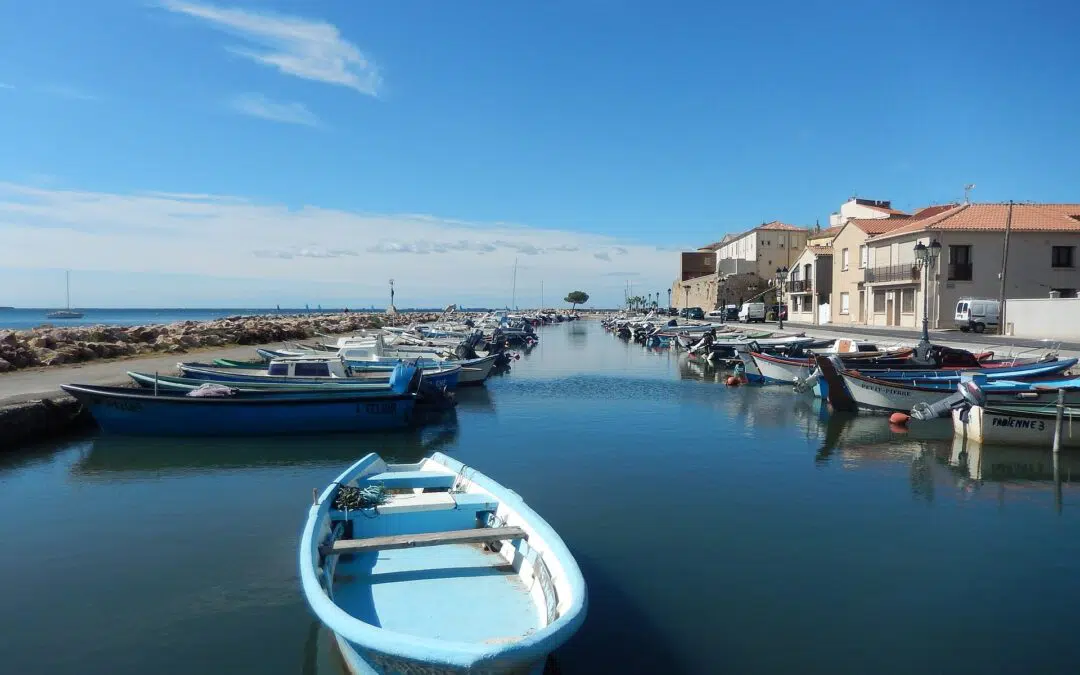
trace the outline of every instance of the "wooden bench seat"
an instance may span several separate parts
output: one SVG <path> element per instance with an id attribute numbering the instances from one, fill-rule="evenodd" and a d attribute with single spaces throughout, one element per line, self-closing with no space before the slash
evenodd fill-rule
<path id="1" fill-rule="evenodd" d="M 337 554 L 351 554 L 407 548 L 455 544 L 480 543 L 520 539 L 527 540 L 528 534 L 520 527 L 501 527 L 499 528 L 482 528 L 426 533 L 384 536 L 359 539 L 337 540 L 332 545 L 319 547 L 324 555 Z"/>
<path id="2" fill-rule="evenodd" d="M 358 482 L 361 487 L 368 485 L 381 484 L 390 489 L 417 488 L 448 488 L 452 487 L 457 476 L 449 473 L 422 471 L 390 471 L 367 476 Z"/>

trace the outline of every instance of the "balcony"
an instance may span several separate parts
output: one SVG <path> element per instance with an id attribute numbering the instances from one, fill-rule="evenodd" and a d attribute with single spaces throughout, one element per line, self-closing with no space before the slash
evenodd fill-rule
<path id="1" fill-rule="evenodd" d="M 971 281 L 973 277 L 973 265 L 970 263 L 950 263 L 947 270 L 948 274 L 947 279 L 951 281 Z"/>
<path id="2" fill-rule="evenodd" d="M 812 280 L 791 280 L 788 285 L 788 292 L 793 294 L 804 293 L 812 293 Z"/>
<path id="3" fill-rule="evenodd" d="M 919 268 L 913 264 L 900 264 L 896 265 L 883 266 L 865 269 L 865 283 L 871 283 L 904 282 L 918 283 L 920 279 L 919 272 Z"/>

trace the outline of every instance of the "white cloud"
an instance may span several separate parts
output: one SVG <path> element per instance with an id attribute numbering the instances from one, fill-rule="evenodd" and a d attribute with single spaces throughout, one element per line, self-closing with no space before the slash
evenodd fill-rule
<path id="1" fill-rule="evenodd" d="M 249 93 L 240 95 L 230 100 L 228 105 L 233 111 L 258 118 L 278 122 L 316 127 L 320 126 L 320 122 L 317 116 L 304 105 L 296 102 L 282 103 L 272 101 L 260 94 Z"/>
<path id="2" fill-rule="evenodd" d="M 282 73 L 301 78 L 349 88 L 368 95 L 377 95 L 381 82 L 378 68 L 361 53 L 358 47 L 343 38 L 335 26 L 323 21 L 175 0 L 163 0 L 162 5 L 166 9 L 202 20 L 218 29 L 230 32 L 250 44 L 244 47 L 229 47 L 230 51 L 263 65 L 275 68 Z"/>
<path id="3" fill-rule="evenodd" d="M 72 100 L 87 101 L 97 101 L 99 97 L 75 87 L 67 85 L 42 85 L 37 88 L 39 92 L 53 96 Z"/>
<path id="4" fill-rule="evenodd" d="M 504 304 L 512 279 L 515 258 L 530 250 L 529 265 L 519 264 L 517 279 L 520 303 L 525 289 L 559 284 L 588 291 L 595 299 L 592 304 L 615 304 L 623 299 L 622 277 L 606 276 L 611 270 L 609 250 L 624 249 L 618 269 L 635 271 L 649 287 L 666 288 L 677 274 L 678 254 L 657 252 L 653 246 L 625 243 L 608 236 L 516 225 L 466 222 L 427 215 L 371 215 L 309 206 L 294 208 L 234 196 L 193 194 L 180 190 L 130 194 L 68 190 L 22 184 L 0 183 L 0 224 L 4 245 L 0 247 L 0 268 L 102 270 L 118 273 L 179 274 L 233 278 L 222 286 L 223 294 L 262 283 L 269 289 L 319 283 L 352 290 L 382 286 L 391 276 L 409 289 L 410 304 L 435 305 L 467 297 Z"/>

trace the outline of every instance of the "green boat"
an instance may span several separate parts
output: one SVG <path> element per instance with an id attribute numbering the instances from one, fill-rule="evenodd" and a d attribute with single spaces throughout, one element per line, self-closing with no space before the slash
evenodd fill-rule
<path id="1" fill-rule="evenodd" d="M 222 358 L 213 359 L 213 366 L 220 367 L 257 370 L 265 370 L 267 366 L 265 361 L 244 361 Z"/>

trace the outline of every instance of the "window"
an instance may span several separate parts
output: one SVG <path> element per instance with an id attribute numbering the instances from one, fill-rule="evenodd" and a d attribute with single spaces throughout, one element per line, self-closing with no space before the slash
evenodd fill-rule
<path id="1" fill-rule="evenodd" d="M 874 313 L 884 313 L 886 305 L 885 291 L 875 291 L 873 297 L 873 309 Z"/>
<path id="2" fill-rule="evenodd" d="M 1052 246 L 1052 268 L 1070 268 L 1074 267 L 1074 246 Z"/>
<path id="3" fill-rule="evenodd" d="M 847 271 L 849 268 L 849 249 L 847 248 L 842 249 L 841 263 L 842 271 Z"/>
<path id="4" fill-rule="evenodd" d="M 915 312 L 915 289 L 902 289 L 901 294 L 901 313 L 912 314 Z"/>
<path id="5" fill-rule="evenodd" d="M 275 376 L 288 376 L 288 365 L 285 363 L 272 363 L 269 367 L 268 371 L 268 375 Z"/>
<path id="6" fill-rule="evenodd" d="M 949 245 L 949 251 L 948 280 L 957 281 L 969 281 L 973 278 L 972 274 L 971 249 L 971 245 Z"/>
<path id="7" fill-rule="evenodd" d="M 1077 289 L 1073 288 L 1055 288 L 1051 290 L 1059 293 L 1061 298 L 1077 298 Z"/>
<path id="8" fill-rule="evenodd" d="M 860 251 L 860 261 L 859 265 L 860 269 L 865 269 L 868 264 L 868 247 L 865 245 L 860 245 L 859 249 Z"/>
<path id="9" fill-rule="evenodd" d="M 843 291 L 840 295 L 840 314 L 845 315 L 849 314 L 850 307 L 849 306 L 849 293 Z"/>
<path id="10" fill-rule="evenodd" d="M 328 364 L 323 362 L 309 363 L 297 362 L 294 371 L 296 376 L 315 377 L 330 377 L 329 368 Z"/>

